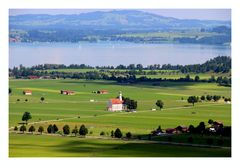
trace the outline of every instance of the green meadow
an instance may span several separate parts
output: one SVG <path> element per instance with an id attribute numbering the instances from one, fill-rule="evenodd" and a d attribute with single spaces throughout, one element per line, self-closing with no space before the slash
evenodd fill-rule
<path id="1" fill-rule="evenodd" d="M 229 148 L 225 149 L 219 148 L 206 148 L 183 146 L 177 146 L 167 145 L 155 143 L 151 143 L 144 141 L 131 141 L 127 140 L 105 139 L 84 138 L 70 137 L 47 136 L 45 135 L 30 135 L 10 134 L 10 146 L 9 155 L 16 157 L 160 157 L 158 156 L 165 157 L 222 157 L 231 156 L 231 151 Z"/>
<path id="2" fill-rule="evenodd" d="M 31 113 L 32 117 L 27 128 L 32 124 L 37 128 L 41 125 L 46 131 L 48 124 L 56 124 L 61 131 L 63 125 L 68 124 L 72 130 L 76 124 L 79 128 L 82 123 L 89 129 L 89 137 L 82 138 L 40 135 L 10 134 L 9 156 L 109 156 L 230 156 L 230 149 L 212 148 L 187 147 L 172 145 L 165 145 L 134 141 L 130 141 L 110 139 L 110 133 L 113 129 L 120 128 L 124 136 L 126 132 L 131 132 L 134 136 L 148 134 L 160 125 L 164 129 L 181 125 L 188 126 L 191 124 L 195 126 L 202 121 L 206 123 L 211 119 L 223 122 L 226 125 L 231 125 L 231 104 L 226 104 L 221 100 L 217 102 L 206 102 L 196 103 L 194 107 L 185 100 L 191 95 L 219 95 L 227 97 L 231 97 L 231 88 L 227 87 L 219 86 L 215 83 L 196 83 L 192 82 L 186 83 L 174 83 L 168 82 L 160 83 L 158 87 L 146 84 L 138 84 L 124 85 L 109 81 L 73 80 L 69 79 L 49 80 L 17 80 L 13 79 L 9 81 L 9 87 L 12 88 L 12 93 L 9 97 L 9 127 L 12 131 L 12 127 L 17 126 L 21 120 L 23 113 L 27 111 Z M 106 109 L 108 100 L 117 96 L 120 90 L 124 97 L 129 97 L 138 101 L 138 105 L 137 112 L 108 112 Z M 77 94 L 70 96 L 60 94 L 60 90 L 73 90 Z M 160 111 L 155 104 L 158 99 L 164 101 L 164 108 Z M 91 92 L 103 89 L 109 90 L 109 94 L 96 94 Z M 28 89 L 33 91 L 31 96 L 26 96 L 21 92 Z M 109 139 L 98 139 L 99 135 L 103 130 L 106 133 L 105 137 Z M 45 98 L 44 102 L 40 101 L 41 96 Z M 37 150 L 39 153 L 32 153 Z M 153 107 L 157 111 L 152 111 Z M 142 150 L 147 152 L 141 152 Z"/>

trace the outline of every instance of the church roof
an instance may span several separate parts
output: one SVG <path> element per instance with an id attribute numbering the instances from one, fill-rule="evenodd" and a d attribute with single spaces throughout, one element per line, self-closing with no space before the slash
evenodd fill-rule
<path id="1" fill-rule="evenodd" d="M 111 103 L 114 104 L 122 104 L 124 102 L 122 100 L 118 99 L 110 99 Z"/>

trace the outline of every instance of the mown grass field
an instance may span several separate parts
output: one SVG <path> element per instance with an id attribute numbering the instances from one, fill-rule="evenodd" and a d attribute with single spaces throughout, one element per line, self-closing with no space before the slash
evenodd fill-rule
<path id="1" fill-rule="evenodd" d="M 41 124 L 45 130 L 49 124 L 56 124 L 61 131 L 63 125 L 68 124 L 72 129 L 75 125 L 79 126 L 84 123 L 91 133 L 90 136 L 99 136 L 101 130 L 108 134 L 113 130 L 120 128 L 124 134 L 130 131 L 133 135 L 148 134 L 160 124 L 163 128 L 175 127 L 179 125 L 189 126 L 191 124 L 197 126 L 201 120 L 207 123 L 208 119 L 221 121 L 226 125 L 231 125 L 231 104 L 226 104 L 222 101 L 216 102 L 208 102 L 196 103 L 194 107 L 186 102 L 187 97 L 191 95 L 218 95 L 230 97 L 231 93 L 231 88 L 218 86 L 214 83 L 165 83 L 158 86 L 154 86 L 142 84 L 134 85 L 122 85 L 109 81 L 97 81 L 75 80 L 10 80 L 9 83 L 13 92 L 9 97 L 9 127 L 15 127 L 21 120 L 23 113 L 27 111 L 32 114 L 32 119 L 28 122 L 38 122 L 40 123 L 34 125 L 37 129 Z M 124 156 L 129 153 L 129 156 L 224 156 L 230 153 L 223 149 L 209 150 L 209 148 L 199 148 L 199 153 L 191 154 L 190 152 L 192 147 L 187 147 L 186 153 L 175 152 L 171 155 L 173 146 L 169 145 L 158 145 L 159 147 L 166 148 L 165 151 L 152 150 L 149 154 L 135 153 L 139 148 L 144 150 L 156 146 L 151 144 L 140 144 L 136 143 L 129 144 L 129 148 L 126 142 L 118 140 L 78 139 L 78 138 L 42 136 L 29 136 L 18 134 L 10 134 L 10 156 L 113 156 Z M 138 108 L 136 113 L 118 112 L 110 112 L 106 111 L 107 101 L 111 98 L 118 96 L 118 91 L 122 91 L 123 96 L 132 98 L 138 101 Z M 158 99 L 164 100 L 164 110 L 151 111 L 152 108 L 156 108 L 155 104 Z M 77 95 L 69 96 L 60 94 L 61 89 L 75 91 Z M 23 96 L 22 91 L 28 89 L 33 90 L 33 96 Z M 107 89 L 110 94 L 96 94 L 91 92 L 103 89 Z M 87 146 L 89 150 L 76 150 L 78 146 Z M 40 148 L 39 154 L 27 152 L 28 148 L 34 151 Z M 70 147 L 63 147 L 63 150 L 55 147 L 59 145 L 67 145 Z M 104 146 L 109 149 L 101 153 L 100 149 Z M 43 103 L 39 102 L 42 95 L 45 99 Z M 113 150 L 117 145 L 123 148 Z M 36 143 L 35 139 L 39 139 L 39 143 Z M 191 151 L 197 151 L 194 147 Z M 78 141 L 81 145 L 76 145 Z M 91 149 L 92 145 L 96 148 Z M 41 122 L 48 120 L 50 122 Z M 55 142 L 54 139 L 60 140 Z M 27 103 L 24 99 L 28 99 Z M 93 98 L 94 102 L 90 102 Z"/>
<path id="2" fill-rule="evenodd" d="M 198 38 L 206 37 L 210 37 L 215 35 L 219 35 L 218 33 L 202 32 L 194 31 L 190 31 L 192 32 L 152 32 L 142 33 L 126 34 L 117 35 L 120 37 L 137 37 L 141 38 L 154 37 L 160 37 L 165 38 L 171 41 L 172 40 L 175 38 L 188 37 L 194 37 L 198 36 Z"/>
<path id="3" fill-rule="evenodd" d="M 231 156 L 231 152 L 230 149 L 212 148 L 187 147 L 181 146 L 163 145 L 161 144 L 151 143 L 144 141 L 129 141 L 112 139 L 110 140 L 89 138 L 61 137 L 57 136 L 35 135 L 30 135 L 10 134 L 10 148 L 9 155 L 17 157 L 80 157 L 144 157 L 156 157 L 160 156 L 165 157 L 187 157 L 185 156 L 194 157 L 222 157 Z"/>

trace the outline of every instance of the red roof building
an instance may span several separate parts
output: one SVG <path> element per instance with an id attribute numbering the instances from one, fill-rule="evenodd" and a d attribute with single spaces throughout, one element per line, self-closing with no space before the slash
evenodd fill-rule
<path id="1" fill-rule="evenodd" d="M 76 93 L 74 91 L 66 90 L 61 90 L 60 92 L 61 94 L 70 95 L 74 95 Z"/>
<path id="2" fill-rule="evenodd" d="M 121 91 L 119 94 L 119 98 L 110 99 L 107 106 L 107 110 L 110 111 L 120 111 L 124 110 L 124 106 L 123 102 L 125 101 L 122 100 L 122 96 Z"/>
<path id="3" fill-rule="evenodd" d="M 166 133 L 171 134 L 177 131 L 175 130 L 177 129 L 172 128 L 168 128 L 167 130 L 166 128 Z"/>
<path id="4" fill-rule="evenodd" d="M 111 103 L 114 104 L 123 104 L 123 101 L 119 99 L 110 99 Z"/>
<path id="5" fill-rule="evenodd" d="M 37 76 L 28 76 L 29 79 L 39 79 L 39 77 Z"/>
<path id="6" fill-rule="evenodd" d="M 103 94 L 108 94 L 108 90 L 100 90 L 96 93 Z"/>
<path id="7" fill-rule="evenodd" d="M 32 91 L 30 90 L 24 90 L 23 93 L 25 95 L 32 95 Z"/>

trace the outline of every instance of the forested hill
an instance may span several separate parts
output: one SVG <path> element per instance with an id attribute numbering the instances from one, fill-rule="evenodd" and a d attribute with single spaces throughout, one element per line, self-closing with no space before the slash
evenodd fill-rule
<path id="1" fill-rule="evenodd" d="M 223 72 L 221 73 L 226 73 L 230 71 L 231 71 L 231 58 L 227 56 L 220 56 L 213 59 L 209 60 L 206 62 L 202 64 L 192 65 L 186 65 L 184 66 L 180 69 L 182 73 L 194 72 L 197 73 L 203 73 L 212 71 L 216 73 Z"/>
<path id="2" fill-rule="evenodd" d="M 231 27 L 231 21 L 205 20 L 187 19 L 178 19 L 170 17 L 166 17 L 146 12 L 135 10 L 113 10 L 111 11 L 98 11 L 78 14 L 68 15 L 61 14 L 61 15 L 34 14 L 31 14 L 12 16 L 9 17 L 9 25 L 10 29 L 43 29 L 47 30 L 52 29 L 93 29 L 98 30 L 107 29 L 138 30 L 145 29 L 151 30 L 155 29 L 159 30 L 168 29 L 181 29 L 206 28 L 210 28 L 218 26 L 224 26 Z"/>
<path id="3" fill-rule="evenodd" d="M 100 11 L 71 15 L 56 15 L 36 14 L 18 15 L 9 17 L 9 29 L 10 31 L 9 36 L 10 42 L 79 42 L 83 41 L 85 42 L 114 41 L 124 41 L 138 43 L 161 43 L 165 42 L 172 43 L 186 43 L 209 44 L 227 44 L 231 43 L 231 21 L 205 20 L 178 19 L 170 17 L 166 17 L 146 12 L 135 10 L 113 10 L 111 11 Z"/>

